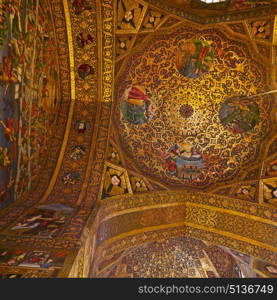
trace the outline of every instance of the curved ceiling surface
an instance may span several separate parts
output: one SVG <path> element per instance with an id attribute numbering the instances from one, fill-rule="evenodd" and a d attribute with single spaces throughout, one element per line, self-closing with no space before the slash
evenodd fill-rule
<path id="1" fill-rule="evenodd" d="M 228 277 L 240 277 L 240 270 L 232 256 L 219 247 L 206 245 L 206 242 L 187 237 L 174 237 L 161 241 L 157 241 L 148 243 L 132 248 L 127 254 L 122 256 L 119 261 L 112 265 L 105 273 L 100 275 L 100 277 L 112 277 L 155 278 L 163 278 L 167 277 L 184 278 L 205 278 Z"/>
<path id="2" fill-rule="evenodd" d="M 268 70 L 257 57 L 253 56 L 254 51 L 247 42 L 233 40 L 217 28 L 202 29 L 196 26 L 186 25 L 170 33 L 157 35 L 129 57 L 124 71 L 116 83 L 116 105 L 114 122 L 120 134 L 121 147 L 135 163 L 136 167 L 146 174 L 166 184 L 177 187 L 188 187 L 203 188 L 219 182 L 231 180 L 240 171 L 256 159 L 262 144 L 270 130 L 270 114 L 274 97 L 268 95 L 245 99 L 244 95 L 252 95 L 269 90 Z"/>

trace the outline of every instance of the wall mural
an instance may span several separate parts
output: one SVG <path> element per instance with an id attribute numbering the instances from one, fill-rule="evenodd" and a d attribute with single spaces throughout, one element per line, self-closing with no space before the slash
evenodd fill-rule
<path id="1" fill-rule="evenodd" d="M 247 99 L 243 96 L 238 96 L 236 97 L 231 97 L 226 99 L 222 104 L 219 113 L 219 117 L 222 124 L 225 128 L 229 130 L 234 134 L 241 134 L 252 129 L 259 123 L 260 119 L 260 112 L 258 104 L 254 101 Z"/>
<path id="2" fill-rule="evenodd" d="M 22 249 L 0 249 L 0 266 L 7 266 L 12 267 L 19 266 L 17 267 L 40 268 L 45 268 L 47 269 L 53 267 L 62 267 L 66 257 L 66 253 L 62 252 L 53 253 L 45 251 L 41 251 L 31 250 L 27 251 Z"/>
<path id="3" fill-rule="evenodd" d="M 125 119 L 129 122 L 136 125 L 143 124 L 150 121 L 153 117 L 153 108 L 154 106 L 151 93 L 148 89 L 145 91 L 143 87 L 130 86 L 126 89 L 122 99 L 121 106 L 121 110 Z"/>
<path id="4" fill-rule="evenodd" d="M 114 117 L 114 123 L 120 133 L 121 146 L 141 171 L 165 183 L 177 186 L 205 187 L 211 184 L 232 178 L 249 163 L 254 162 L 256 156 L 259 152 L 261 143 L 270 131 L 271 121 L 270 113 L 274 97 L 268 95 L 245 99 L 245 95 L 252 95 L 269 90 L 267 68 L 251 56 L 252 51 L 245 43 L 229 39 L 223 32 L 217 29 L 209 29 L 201 30 L 187 25 L 171 33 L 162 34 L 149 41 L 143 48 L 136 51 L 127 62 L 125 70 L 117 81 L 116 90 L 116 100 L 117 104 Z"/>
<path id="5" fill-rule="evenodd" d="M 261 202 L 274 207 L 277 207 L 277 178 L 275 177 L 276 178 L 271 178 L 262 180 L 260 184 L 261 194 L 262 192 L 261 199 L 262 200 Z"/>
<path id="6" fill-rule="evenodd" d="M 176 144 L 169 148 L 164 154 L 164 158 L 166 165 L 168 173 L 172 174 L 176 176 L 181 179 L 186 179 L 188 180 L 198 178 L 201 174 L 200 168 L 201 169 L 205 168 L 205 162 L 201 154 L 194 148 L 192 144 L 186 143 L 180 146 Z"/>
<path id="7" fill-rule="evenodd" d="M 192 39 L 187 41 L 180 41 L 176 57 L 176 66 L 180 73 L 184 76 L 190 78 L 197 78 L 202 76 L 209 72 L 210 67 L 214 60 L 214 52 L 209 42 L 204 40 L 196 40 Z"/>
<path id="8" fill-rule="evenodd" d="M 36 180 L 38 180 L 46 158 L 51 128 L 55 123 L 55 118 L 60 102 L 59 75 L 57 67 L 56 45 L 51 12 L 47 2 L 40 0 L 31 0 L 15 1 L 3 0 L 2 5 L 4 12 L 0 20 L 0 54 L 1 58 L 0 71 L 0 209 L 21 197 L 26 191 L 31 189 Z"/>
<path id="9" fill-rule="evenodd" d="M 109 197 L 126 194 L 127 193 L 131 193 L 131 188 L 127 172 L 126 170 L 118 166 L 116 166 L 107 162 L 106 161 L 106 165 L 104 169 L 104 176 L 102 184 L 102 194 L 101 196 L 103 199 Z"/>
<path id="10" fill-rule="evenodd" d="M 19 221 L 16 222 L 7 229 L 7 233 L 10 234 L 27 235 L 53 238 L 57 236 L 63 230 L 64 226 L 68 221 L 72 215 L 74 211 L 71 207 L 58 203 L 47 204 L 38 206 L 29 210 L 25 216 L 21 217 Z"/>
<path id="11" fill-rule="evenodd" d="M 13 248 L 4 246 L 0 246 L 0 279 L 23 278 L 48 278 L 60 276 L 61 278 L 62 276 L 64 264 L 68 263 L 68 260 L 72 260 L 72 254 L 66 250 L 39 250 L 35 248 L 30 249 L 22 247 Z"/>
<path id="12" fill-rule="evenodd" d="M 252 182 L 254 183 L 242 183 L 237 185 L 234 190 L 232 194 L 232 196 L 240 199 L 248 201 L 255 202 L 257 201 L 257 190 L 258 192 L 257 182 Z"/>
<path id="13" fill-rule="evenodd" d="M 46 202 L 34 205 L 36 198 L 24 199 L 23 205 L 11 207 L 1 218 L 1 239 L 0 278 L 35 277 L 53 277 L 60 275 L 56 272 L 63 264 L 67 268 L 72 265 L 73 259 L 67 266 L 67 250 L 71 253 L 80 247 L 80 234 L 94 204 L 100 181 L 105 151 L 105 143 L 99 143 L 107 139 L 110 105 L 102 102 L 99 125 L 98 146 L 93 152 L 95 159 L 87 194 L 90 197 L 84 197 L 81 208 L 75 207 L 78 200 L 79 187 L 83 181 L 83 174 L 86 170 L 80 160 L 87 161 L 91 133 L 95 132 L 92 126 L 95 105 L 93 101 L 82 107 L 82 101 L 76 101 L 72 130 L 57 185 Z M 56 59 L 54 48 L 55 42 L 51 30 L 50 13 L 43 18 L 49 7 L 41 0 L 3 1 L 8 8 L 6 17 L 0 20 L 2 50 L 5 55 L 9 57 L 9 35 L 12 30 L 9 24 L 23 24 L 19 32 L 24 32 L 24 54 L 27 62 L 35 60 L 34 64 L 27 65 L 19 59 L 19 64 L 24 76 L 17 78 L 17 73 L 11 73 L 9 69 L 0 74 L 3 85 L 3 93 L 19 95 L 10 99 L 18 100 L 18 120 L 15 122 L 10 119 L 1 117 L 0 134 L 4 131 L 5 139 L 1 139 L 0 163 L 13 170 L 13 158 L 9 152 L 12 147 L 5 146 L 1 141 L 8 141 L 11 145 L 15 141 L 20 167 L 26 149 L 21 145 L 28 143 L 28 137 L 32 141 L 33 126 L 38 125 L 37 133 L 44 125 L 46 142 L 52 129 L 49 125 L 55 118 L 55 113 L 59 105 L 59 97 L 53 96 L 51 84 L 46 94 L 54 105 L 47 106 L 39 89 L 33 91 L 31 87 L 39 87 L 38 78 L 45 78 L 40 69 L 49 65 L 54 68 L 57 64 L 52 59 Z M 95 52 L 84 50 L 89 44 L 97 42 L 95 25 L 96 19 L 94 2 L 86 0 L 70 0 L 73 36 L 75 51 L 78 99 L 83 100 L 85 92 L 91 96 L 98 87 L 94 80 L 89 81 L 96 73 Z M 128 177 L 124 169 L 111 165 L 106 165 L 104 173 L 106 180 L 100 196 L 106 197 L 121 194 L 146 191 L 147 186 L 140 176 Z M 112 68 L 113 22 L 113 0 L 100 0 L 103 17 L 103 49 L 107 55 L 103 60 L 103 71 L 107 74 L 112 74 Z M 165 167 L 164 155 L 176 144 L 182 157 L 192 156 L 202 163 L 197 166 L 201 171 L 207 169 L 207 157 L 202 148 L 189 141 L 170 140 L 159 154 Z M 137 87 L 143 93 L 149 96 L 152 116 L 145 122 L 134 124 L 124 119 L 123 113 L 121 121 L 138 130 L 152 123 L 157 118 L 156 109 L 161 100 L 160 94 L 155 87 L 146 89 L 144 82 L 130 82 L 122 88 L 122 95 L 128 86 Z M 66 28 L 63 21 L 64 12 L 60 10 L 61 0 L 53 1 L 53 11 L 57 14 L 56 25 L 58 29 L 59 43 L 63 44 L 63 32 Z M 183 119 L 191 119 L 199 109 L 192 104 L 184 103 L 177 109 Z M 24 182 L 17 185 L 17 173 L 14 180 L 10 180 L 4 188 L 15 188 L 15 200 L 22 195 L 34 178 L 29 175 L 27 187 L 17 191 L 17 186 L 25 186 Z M 106 90 L 103 96 L 105 101 L 111 101 L 112 78 L 108 76 L 102 79 Z M 48 77 L 50 82 L 55 77 L 55 95 L 59 95 L 58 78 L 58 70 Z M 195 36 L 187 36 L 182 39 L 209 40 L 209 37 Z M 60 57 L 66 55 L 67 45 L 58 50 Z M 46 145 L 37 156 L 43 158 L 47 151 Z M 10 6 L 19 7 L 19 12 L 10 12 Z M 32 162 L 37 166 L 37 161 L 32 161 L 36 157 L 31 155 L 30 170 L 32 170 Z M 148 114 L 150 106 L 144 105 L 144 116 Z M 132 14 L 127 14 L 128 24 L 132 24 Z M 80 34 L 80 25 L 85 23 L 84 32 Z M 8 87 L 5 91 L 7 72 L 9 73 Z M 20 169 L 19 182 L 25 173 Z M 67 73 L 68 69 L 65 62 L 64 70 L 61 74 Z M 50 47 L 44 50 L 42 40 Z M 44 103 L 42 112 L 38 103 Z M 188 79 L 177 72 L 182 80 Z M 78 268 L 83 269 L 83 259 Z M 117 153 L 113 151 L 111 157 L 116 157 Z M 10 64 L 2 63 L 3 69 Z M 26 147 L 33 153 L 36 149 Z M 39 54 L 44 51 L 42 61 Z M 0 105 L 6 102 L 1 98 Z M 155 17 L 151 13 L 149 20 Z M 174 173 L 174 180 L 179 177 Z M 40 120 L 41 113 L 45 118 Z M 195 176 L 196 181 L 202 178 Z M 35 249 L 37 245 L 43 249 Z M 89 29 L 91 38 L 87 35 Z M 29 12 L 32 16 L 28 20 Z M 176 46 L 173 53 L 177 53 Z M 16 52 L 21 53 L 19 47 Z M 209 71 L 213 70 L 213 63 Z M 143 96 L 137 100 L 144 100 Z M 209 72 L 201 77 L 208 76 Z M 46 81 L 41 85 L 45 87 Z M 31 85 L 28 80 L 33 80 Z M 90 59 L 87 53 L 91 54 Z M 32 74 L 30 70 L 35 70 Z"/>

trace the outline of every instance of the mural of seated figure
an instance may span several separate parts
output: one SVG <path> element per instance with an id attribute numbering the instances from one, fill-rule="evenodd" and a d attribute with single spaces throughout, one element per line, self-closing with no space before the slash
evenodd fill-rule
<path id="1" fill-rule="evenodd" d="M 165 156 L 165 162 L 169 173 L 174 175 L 181 179 L 194 179 L 198 177 L 201 173 L 201 169 L 205 168 L 205 163 L 203 158 L 201 154 L 196 150 L 194 146 L 188 143 L 185 143 L 181 145 L 176 144 L 169 148 Z"/>

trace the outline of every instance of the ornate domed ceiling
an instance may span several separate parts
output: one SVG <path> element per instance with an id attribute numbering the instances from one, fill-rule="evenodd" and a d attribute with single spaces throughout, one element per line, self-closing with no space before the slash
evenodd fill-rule
<path id="1" fill-rule="evenodd" d="M 171 238 L 161 241 L 147 243 L 134 248 L 123 256 L 104 273 L 99 276 L 106 277 L 126 277 L 161 278 L 165 277 L 186 278 L 194 278 L 235 277 L 240 277 L 240 270 L 231 255 L 219 247 L 213 246 L 208 246 L 202 241 L 186 237 L 179 237 L 177 238 Z"/>
<path id="2" fill-rule="evenodd" d="M 129 0 L 57 0 L 17 1 L 4 0 L 0 7 L 5 9 L 0 22 L 0 93 L 2 97 L 0 104 L 0 278 L 35 277 L 87 277 L 91 266 L 94 274 L 102 274 L 109 266 L 116 267 L 107 275 L 121 276 L 128 267 L 133 268 L 129 274 L 136 274 L 136 256 L 140 255 L 141 275 L 151 271 L 159 272 L 159 262 L 165 252 L 165 267 L 177 257 L 188 254 L 195 274 L 216 275 L 203 271 L 210 271 L 216 263 L 208 252 L 211 245 L 228 247 L 265 262 L 257 262 L 261 276 L 276 275 L 277 247 L 276 235 L 277 133 L 272 94 L 244 99 L 244 95 L 254 94 L 277 88 L 277 6 L 276 1 L 226 1 L 209 7 L 201 1 Z M 148 260 L 152 253 L 158 266 L 154 270 Z M 182 276 L 192 275 L 184 262 Z M 210 257 L 210 262 L 199 260 L 204 252 Z M 189 189 L 173 190 L 172 187 L 188 187 Z M 233 259 L 227 259 L 231 272 Z M 174 276 L 181 275 L 176 265 Z M 227 7 L 226 14 L 217 8 Z"/>
<path id="3" fill-rule="evenodd" d="M 252 95 L 270 90 L 269 68 L 257 57 L 257 53 L 250 43 L 228 37 L 228 33 L 215 27 L 203 28 L 188 23 L 183 26 L 170 32 L 156 35 L 128 58 L 125 68 L 118 80 L 116 86 L 114 123 L 119 133 L 122 148 L 140 170 L 163 183 L 178 187 L 188 187 L 203 188 L 219 182 L 230 180 L 256 159 L 271 129 L 271 114 L 274 97 L 269 95 L 245 99 L 244 95 Z"/>
<path id="4" fill-rule="evenodd" d="M 165 277 L 186 278 L 211 278 L 222 277 L 226 278 L 251 277 L 258 277 L 256 273 L 261 273 L 264 268 L 261 267 L 257 268 L 257 262 L 265 267 L 265 263 L 256 261 L 252 257 L 225 247 L 216 246 L 205 241 L 199 240 L 189 237 L 172 237 L 164 239 L 150 242 L 130 248 L 111 264 L 99 270 L 95 276 L 100 277 L 107 277 L 114 278 L 119 277 L 140 278 L 161 278 Z"/>

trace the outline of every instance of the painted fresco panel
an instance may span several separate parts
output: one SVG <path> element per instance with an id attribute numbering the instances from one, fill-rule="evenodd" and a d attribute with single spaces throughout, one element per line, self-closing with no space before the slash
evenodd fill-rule
<path id="1" fill-rule="evenodd" d="M 37 0 L 10 1 L 6 0 L 2 2 L 3 15 L 0 22 L 0 33 L 1 37 L 0 46 L 0 162 L 0 209 L 24 195 L 39 178 L 39 174 L 45 164 L 52 127 L 55 123 L 56 116 L 60 102 L 59 73 L 56 52 L 56 44 L 51 11 L 47 1 Z"/>

